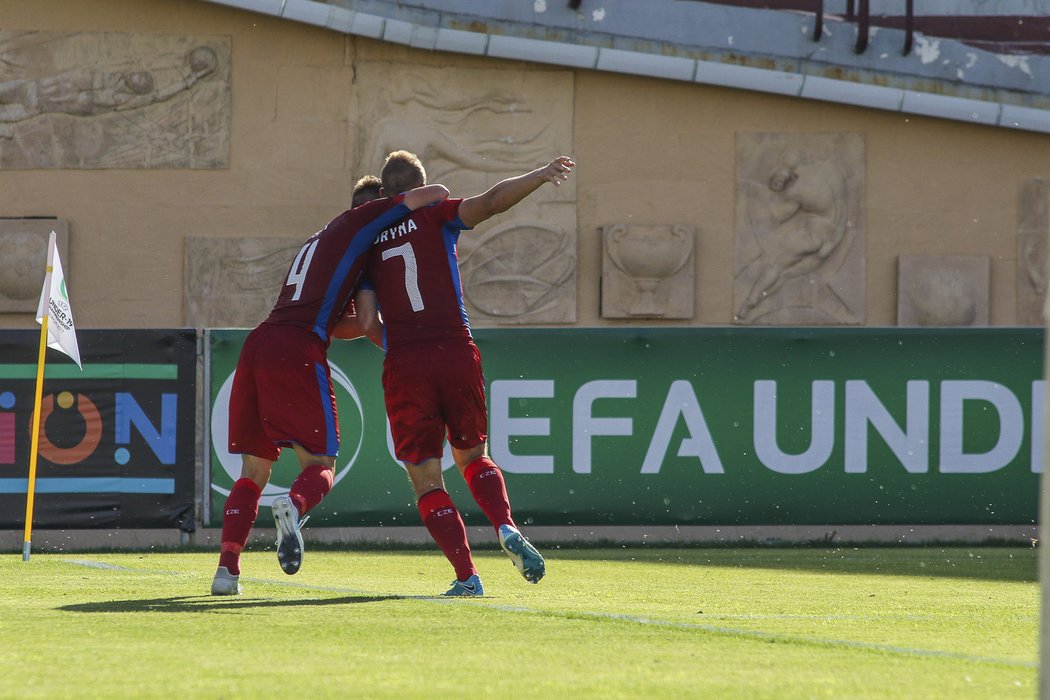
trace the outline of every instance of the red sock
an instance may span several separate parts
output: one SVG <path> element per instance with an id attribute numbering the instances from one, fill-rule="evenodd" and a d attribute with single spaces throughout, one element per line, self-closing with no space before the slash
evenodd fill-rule
<path id="1" fill-rule="evenodd" d="M 465 580 L 478 572 L 473 564 L 464 523 L 446 491 L 438 489 L 426 493 L 418 499 L 418 509 L 425 525 L 434 540 L 453 566 L 458 580 Z"/>
<path id="2" fill-rule="evenodd" d="M 331 491 L 334 480 L 334 472 L 332 468 L 322 464 L 313 464 L 306 467 L 293 482 L 289 495 L 291 499 L 295 504 L 301 517 L 318 504 Z"/>
<path id="3" fill-rule="evenodd" d="M 232 575 L 240 575 L 239 558 L 257 516 L 261 490 L 255 482 L 247 478 L 241 478 L 235 482 L 225 503 L 224 510 L 219 566 L 225 566 Z"/>
<path id="4" fill-rule="evenodd" d="M 502 473 L 498 466 L 488 457 L 482 456 L 471 462 L 464 470 L 464 478 L 476 502 L 497 530 L 501 525 L 506 524 L 516 527 L 511 514 L 511 509 Z"/>

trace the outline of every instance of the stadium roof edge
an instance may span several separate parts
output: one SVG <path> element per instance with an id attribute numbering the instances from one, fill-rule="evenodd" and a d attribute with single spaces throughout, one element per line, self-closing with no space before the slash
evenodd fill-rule
<path id="1" fill-rule="evenodd" d="M 608 47 L 433 26 L 375 13 L 384 6 L 373 2 L 371 13 L 313 0 L 201 0 L 207 2 L 321 27 L 337 32 L 405 45 L 413 48 L 517 60 L 720 86 L 986 125 L 1045 133 L 1050 133 L 1050 110 L 1026 105 L 860 82 L 802 72 Z"/>

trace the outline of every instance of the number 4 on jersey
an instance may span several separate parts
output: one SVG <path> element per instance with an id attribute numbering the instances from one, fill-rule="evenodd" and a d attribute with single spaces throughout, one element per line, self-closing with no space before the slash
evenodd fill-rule
<path id="1" fill-rule="evenodd" d="M 291 285 L 295 285 L 295 291 L 291 299 L 293 301 L 299 300 L 311 261 L 319 241 L 316 237 L 306 243 L 299 251 L 290 269 L 286 282 L 286 286 Z"/>

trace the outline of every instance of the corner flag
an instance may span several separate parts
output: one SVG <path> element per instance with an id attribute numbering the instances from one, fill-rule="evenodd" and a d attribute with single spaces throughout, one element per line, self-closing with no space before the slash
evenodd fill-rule
<path id="1" fill-rule="evenodd" d="M 36 385 L 31 432 L 31 440 L 23 550 L 23 561 L 29 561 L 31 550 L 31 540 L 35 494 L 35 484 L 40 428 L 40 418 L 45 360 L 45 346 L 61 351 L 73 359 L 82 371 L 78 344 L 60 257 L 56 248 L 56 233 L 52 231 L 49 238 L 47 263 L 44 282 L 36 316 L 37 322 L 41 324 L 41 335 L 38 354 Z"/>
<path id="2" fill-rule="evenodd" d="M 43 325 L 45 317 L 48 317 L 47 330 L 47 346 L 60 351 L 71 357 L 82 370 L 82 366 L 69 299 L 59 254 L 56 245 L 56 234 L 52 230 L 49 239 L 47 265 L 45 278 L 35 320 Z"/>

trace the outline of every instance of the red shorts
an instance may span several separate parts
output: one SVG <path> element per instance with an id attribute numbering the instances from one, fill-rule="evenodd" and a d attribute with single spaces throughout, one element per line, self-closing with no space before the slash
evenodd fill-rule
<path id="1" fill-rule="evenodd" d="M 231 391 L 229 407 L 229 451 L 234 454 L 249 454 L 263 459 L 277 460 L 281 447 L 297 443 L 314 455 L 337 455 L 339 437 L 335 396 L 327 360 L 327 348 L 324 342 L 312 332 L 297 327 L 262 324 L 249 334 L 240 353 Z"/>
<path id="2" fill-rule="evenodd" d="M 397 460 L 417 465 L 428 459 L 441 457 L 446 434 L 451 445 L 459 449 L 468 449 L 483 443 L 487 436 L 487 414 L 484 383 L 479 350 L 471 340 L 456 339 L 397 349 L 386 355 L 382 378 L 387 412 Z"/>

